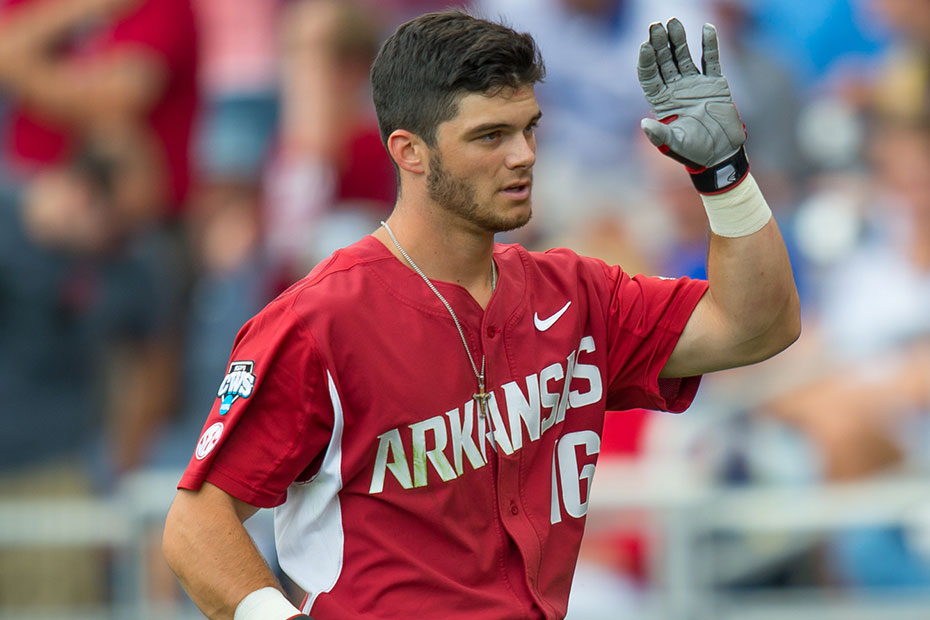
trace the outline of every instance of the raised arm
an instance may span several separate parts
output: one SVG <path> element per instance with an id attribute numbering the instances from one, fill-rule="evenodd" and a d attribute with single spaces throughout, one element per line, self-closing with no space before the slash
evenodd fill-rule
<path id="1" fill-rule="evenodd" d="M 165 525 L 163 549 L 169 564 L 194 602 L 212 620 L 238 620 L 307 618 L 285 600 L 270 570 L 252 542 L 242 523 L 258 509 L 235 498 L 210 483 L 204 483 L 199 491 L 180 490 L 169 511 Z"/>
<path id="2" fill-rule="evenodd" d="M 705 23 L 702 34 L 702 74 L 692 61 L 682 24 L 673 18 L 666 28 L 657 22 L 650 26 L 649 40 L 641 45 L 638 72 L 641 85 L 657 119 L 643 119 L 643 131 L 662 153 L 684 163 L 704 203 L 712 232 L 708 257 L 709 289 L 695 309 L 677 345 L 661 374 L 665 377 L 688 376 L 755 363 L 771 357 L 793 343 L 800 334 L 800 306 L 787 251 L 774 218 L 751 174 L 743 145 L 746 135 L 720 67 L 716 29 Z"/>
<path id="3" fill-rule="evenodd" d="M 45 116 L 77 128 L 118 125 L 136 121 L 148 112 L 162 94 L 168 82 L 168 69 L 157 55 L 142 45 L 127 45 L 76 63 L 49 52 L 70 31 L 89 21 L 110 20 L 140 4 L 139 0 L 44 0 L 14 7 L 0 17 L 0 88 Z"/>

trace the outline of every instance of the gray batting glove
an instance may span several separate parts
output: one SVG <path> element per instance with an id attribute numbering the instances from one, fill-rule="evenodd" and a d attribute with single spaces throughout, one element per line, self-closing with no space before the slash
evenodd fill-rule
<path id="1" fill-rule="evenodd" d="M 649 40 L 641 45 L 638 66 L 638 77 L 645 96 L 658 120 L 643 119 L 641 125 L 649 140 L 665 154 L 687 165 L 698 190 L 707 193 L 724 191 L 744 178 L 749 169 L 742 146 L 746 138 L 745 130 L 732 99 L 727 81 L 721 73 L 716 29 L 710 24 L 704 24 L 702 34 L 703 53 L 702 60 L 703 73 L 698 70 L 692 60 L 683 26 L 679 20 L 672 18 L 666 28 L 660 23 L 650 24 Z"/>

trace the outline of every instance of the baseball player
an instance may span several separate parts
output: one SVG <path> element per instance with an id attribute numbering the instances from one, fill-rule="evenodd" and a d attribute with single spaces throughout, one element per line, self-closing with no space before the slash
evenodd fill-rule
<path id="1" fill-rule="evenodd" d="M 167 519 L 164 546 L 168 560 L 193 599 L 210 618 L 244 620 L 327 619 L 551 619 L 564 617 L 598 455 L 604 411 L 640 407 L 682 412 L 695 396 L 701 373 L 757 362 L 787 347 L 799 334 L 799 307 L 786 251 L 770 212 L 748 170 L 742 126 L 719 67 L 715 30 L 704 26 L 703 73 L 694 67 L 680 22 L 653 24 L 639 59 L 639 78 L 659 120 L 644 120 L 643 129 L 661 151 L 686 163 L 705 204 L 712 230 L 708 281 L 631 276 L 614 266 L 561 249 L 540 253 L 494 242 L 495 233 L 522 226 L 530 217 L 536 126 L 542 116 L 532 89 L 545 70 L 532 37 L 460 12 L 441 12 L 410 20 L 385 42 L 372 68 L 373 93 L 383 139 L 399 173 L 400 190 L 394 212 L 375 233 L 334 254 L 249 321 L 236 338 L 230 364 Z M 240 523 L 262 507 L 274 507 L 279 562 L 290 578 L 308 594 L 298 609 L 285 598 Z"/>

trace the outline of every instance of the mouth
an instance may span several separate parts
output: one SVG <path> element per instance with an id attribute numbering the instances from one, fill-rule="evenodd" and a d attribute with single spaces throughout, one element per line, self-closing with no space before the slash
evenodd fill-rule
<path id="1" fill-rule="evenodd" d="M 516 181 L 504 187 L 501 191 L 501 193 L 515 200 L 525 200 L 529 198 L 532 186 L 532 179 L 526 179 L 524 180 Z"/>

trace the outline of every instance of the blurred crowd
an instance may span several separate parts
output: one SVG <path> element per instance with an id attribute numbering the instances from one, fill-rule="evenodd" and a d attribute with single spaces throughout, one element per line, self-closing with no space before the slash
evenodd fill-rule
<path id="1" fill-rule="evenodd" d="M 678 16 L 693 36 L 707 20 L 720 30 L 722 66 L 749 133 L 747 147 L 752 169 L 788 241 L 805 313 L 803 338 L 781 358 L 726 378 L 709 377 L 705 406 L 735 382 L 747 397 L 735 422 L 740 438 L 709 474 L 721 483 L 846 481 L 930 467 L 930 34 L 930 1 L 915 0 L 473 0 L 0 0 L 0 498 L 108 494 L 126 474 L 151 468 L 184 468 L 220 382 L 235 334 L 245 320 L 329 253 L 372 231 L 391 210 L 396 189 L 394 172 L 380 141 L 368 90 L 368 67 L 382 39 L 407 18 L 426 11 L 461 5 L 535 35 L 549 70 L 537 93 L 542 109 L 532 223 L 499 239 L 541 250 L 561 244 L 624 266 L 629 273 L 703 277 L 708 230 L 699 199 L 679 165 L 659 155 L 641 135 L 638 120 L 649 113 L 634 74 L 637 51 L 651 21 Z M 816 582 L 845 585 L 930 585 L 930 558 L 899 529 L 848 531 L 828 541 L 816 563 Z M 618 531 L 585 559 L 634 589 L 651 579 L 642 538 Z M 610 416 L 600 458 L 636 458 L 648 449 L 656 414 L 630 411 Z M 0 605 L 36 597 L 20 558 L 0 549 Z M 104 586 L 82 583 L 40 594 L 73 601 L 98 594 Z M 759 436 L 791 436 L 790 447 L 760 447 Z"/>

